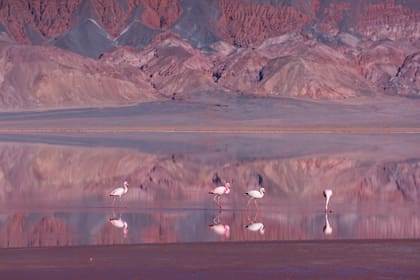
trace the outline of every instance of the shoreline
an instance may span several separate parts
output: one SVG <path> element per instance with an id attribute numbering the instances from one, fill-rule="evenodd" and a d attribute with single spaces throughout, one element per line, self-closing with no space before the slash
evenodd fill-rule
<path id="1" fill-rule="evenodd" d="M 224 126 L 210 127 L 180 126 L 142 126 L 120 127 L 53 127 L 31 128 L 0 128 L 0 134 L 16 134 L 39 133 L 112 133 L 124 132 L 167 133 L 229 133 L 235 134 L 276 133 L 357 133 L 369 134 L 374 133 L 416 134 L 420 133 L 420 127 L 362 127 L 329 126 L 315 127 L 285 126 L 277 127 L 261 127 L 257 126 L 253 127 L 242 127 L 241 125 L 234 127 L 222 127 Z"/>
<path id="2" fill-rule="evenodd" d="M 182 243 L 126 245 L 60 247 L 20 248 L 0 249 L 0 277 L 6 279 L 25 279 L 29 276 L 44 279 L 76 279 L 80 277 L 95 279 L 183 279 L 187 277 L 197 279 L 209 279 L 217 277 L 219 279 L 255 279 L 259 277 L 266 279 L 281 279 L 278 277 L 290 277 L 297 279 L 377 278 L 379 277 L 417 279 L 420 275 L 420 241 L 416 240 L 318 240 L 314 241 L 269 241 Z"/>

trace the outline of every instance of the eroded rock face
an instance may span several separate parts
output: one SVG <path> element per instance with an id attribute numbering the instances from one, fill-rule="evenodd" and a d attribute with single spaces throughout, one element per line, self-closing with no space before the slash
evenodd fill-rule
<path id="1" fill-rule="evenodd" d="M 388 84 L 386 90 L 392 93 L 406 96 L 415 97 L 419 97 L 420 95 L 420 51 L 406 57 L 402 65 L 398 68 L 398 72 L 394 77 L 390 79 Z"/>
<path id="2" fill-rule="evenodd" d="M 285 5 L 277 6 L 266 4 L 258 4 L 251 1 L 237 1 L 221 0 L 219 3 L 219 9 L 221 12 L 219 19 L 220 32 L 222 37 L 227 41 L 238 47 L 243 47 L 259 45 L 265 39 L 289 33 L 298 32 L 311 20 L 310 16 L 303 13 L 293 7 Z"/>
<path id="3" fill-rule="evenodd" d="M 195 91 L 204 91 L 212 88 L 213 84 L 211 76 L 212 61 L 201 52 L 195 49 L 186 41 L 171 33 L 168 34 L 163 34 L 143 50 L 140 53 L 130 49 L 119 49 L 106 55 L 104 59 L 109 64 L 122 66 L 129 65 L 141 70 L 147 78 L 147 80 L 154 88 L 168 97 L 174 99 L 182 97 L 183 94 Z"/>
<path id="4" fill-rule="evenodd" d="M 27 43 L 27 49 L 17 44 L 1 44 L 2 52 L 27 52 L 39 57 L 37 64 L 13 59 L 8 62 L 0 79 L 2 105 L 11 109 L 132 104 L 149 100 L 149 92 L 161 92 L 160 98 L 189 98 L 200 92 L 229 92 L 245 94 L 331 100 L 394 94 L 405 96 L 417 96 L 419 91 L 416 75 L 419 41 L 420 7 L 416 1 L 338 1 L 208 1 L 171 1 L 137 0 L 115 1 L 84 0 L 55 2 L 41 1 L 3 1 L 0 6 L 0 30 L 4 31 L 1 41 Z M 52 45 L 97 60 L 93 62 L 44 46 L 31 49 L 30 44 Z M 51 62 L 61 60 L 52 56 L 62 56 L 72 60 L 63 64 L 71 68 L 60 67 Z M 141 88 L 142 95 L 136 96 L 135 88 Z M 33 67 L 36 71 L 26 71 L 21 68 Z M 69 68 L 79 70 L 71 76 Z M 12 76 L 22 80 L 17 83 Z M 42 53 L 49 53 L 48 60 Z M 94 68 L 99 69 L 95 77 Z M 26 66 L 13 65 L 19 63 Z"/>

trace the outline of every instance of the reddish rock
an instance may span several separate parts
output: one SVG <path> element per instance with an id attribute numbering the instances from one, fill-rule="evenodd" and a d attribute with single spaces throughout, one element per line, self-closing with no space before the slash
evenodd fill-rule
<path id="1" fill-rule="evenodd" d="M 144 23 L 149 26 L 156 29 L 166 29 L 174 24 L 180 16 L 182 12 L 180 5 L 179 0 L 162 0 L 158 1 L 154 0 L 143 0 L 146 7 L 146 9 L 143 13 L 141 18 Z"/>
<path id="2" fill-rule="evenodd" d="M 402 65 L 398 68 L 398 72 L 394 77 L 390 79 L 386 87 L 386 91 L 394 94 L 398 94 L 406 96 L 416 97 L 420 97 L 420 69 L 420 52 L 413 53 L 415 54 L 407 56 Z"/>
<path id="3" fill-rule="evenodd" d="M 135 67 L 143 72 L 147 76 L 149 81 L 155 89 L 169 97 L 176 99 L 185 93 L 189 93 L 193 91 L 205 90 L 213 87 L 213 82 L 211 76 L 211 70 L 212 65 L 210 59 L 198 50 L 194 49 L 188 42 L 170 33 L 159 36 L 153 43 L 146 47 L 143 51 L 139 52 L 125 48 L 120 48 L 113 52 L 106 55 L 104 59 L 110 64 L 123 66 L 128 65 Z"/>
<path id="4" fill-rule="evenodd" d="M 297 32 L 301 31 L 303 26 L 309 22 L 311 18 L 307 15 L 292 7 L 284 6 L 259 5 L 248 2 L 243 3 L 237 0 L 219 0 L 220 14 L 218 25 L 220 29 L 220 36 L 225 40 L 237 46 L 242 47 L 253 46 L 257 45 L 267 38 L 281 35 L 286 33 Z"/>
<path id="5" fill-rule="evenodd" d="M 367 5 L 363 12 L 359 15 L 357 23 L 357 30 L 363 35 L 372 40 L 390 39 L 394 40 L 408 38 L 420 38 L 420 10 L 416 9 L 411 9 L 400 4 L 396 4 L 395 1 L 390 1 L 386 3 Z"/>
<path id="6" fill-rule="evenodd" d="M 262 95 L 297 97 L 316 99 L 339 99 L 364 96 L 375 96 L 375 89 L 359 74 L 357 65 L 338 51 L 314 41 L 306 40 L 299 36 L 291 36 L 285 35 L 280 37 L 268 39 L 255 50 L 244 50 L 227 57 L 227 60 L 216 70 L 221 73 L 220 84 L 229 89 L 244 92 L 256 92 Z"/>
<path id="7" fill-rule="evenodd" d="M 19 1 L 7 0 L 0 3 L 0 23 L 5 26 L 13 38 L 21 42 L 29 43 L 31 41 L 28 37 L 27 27 L 48 38 L 64 32 L 71 28 L 74 14 L 77 10 L 81 2 L 80 0 L 74 1 Z"/>

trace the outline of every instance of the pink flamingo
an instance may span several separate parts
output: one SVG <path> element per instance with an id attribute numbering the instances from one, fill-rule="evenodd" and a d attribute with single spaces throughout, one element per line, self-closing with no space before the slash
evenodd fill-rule
<path id="1" fill-rule="evenodd" d="M 126 181 L 124 181 L 122 187 L 118 187 L 111 191 L 109 194 L 110 197 L 113 197 L 113 201 L 112 205 L 114 205 L 114 203 L 117 197 L 121 200 L 122 195 L 123 195 L 128 192 L 128 182 Z"/>
<path id="2" fill-rule="evenodd" d="M 227 183 L 223 186 L 219 186 L 208 192 L 210 194 L 215 194 L 214 199 L 217 204 L 219 208 L 220 209 L 221 209 L 220 198 L 223 194 L 228 194 L 230 193 L 230 189 L 231 187 L 230 183 Z"/>

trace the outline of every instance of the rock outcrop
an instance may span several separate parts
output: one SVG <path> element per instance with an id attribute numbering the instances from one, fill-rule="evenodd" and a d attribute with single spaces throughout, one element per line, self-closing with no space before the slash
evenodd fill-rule
<path id="1" fill-rule="evenodd" d="M 2 103 L 7 108 L 46 108 L 75 106 L 118 105 L 149 101 L 150 92 L 161 92 L 160 98 L 188 98 L 199 92 L 230 92 L 243 94 L 329 100 L 392 95 L 418 96 L 417 62 L 420 33 L 420 5 L 415 1 L 339 1 L 268 1 L 240 0 L 198 1 L 191 0 L 175 1 L 141 0 L 113 1 L 90 0 L 50 2 L 46 1 L 7 1 L 0 3 L 0 31 L 11 40 L 21 44 L 2 44 L 0 52 L 28 52 L 39 63 L 33 66 L 24 61 L 11 59 L 7 65 L 22 81 L 17 86 L 8 69 L 1 77 Z M 49 62 L 62 60 L 67 57 L 71 61 L 69 67 L 61 67 Z M 83 59 L 50 47 L 57 47 L 95 60 Z M 70 68 L 77 68 L 80 77 L 67 75 Z M 142 88 L 145 95 L 133 93 L 135 87 Z M 20 68 L 34 67 L 36 71 L 25 71 Z M 77 87 L 68 87 L 77 81 L 81 81 Z M 94 87 L 93 77 L 100 79 Z M 48 59 L 41 53 L 49 53 Z"/>

